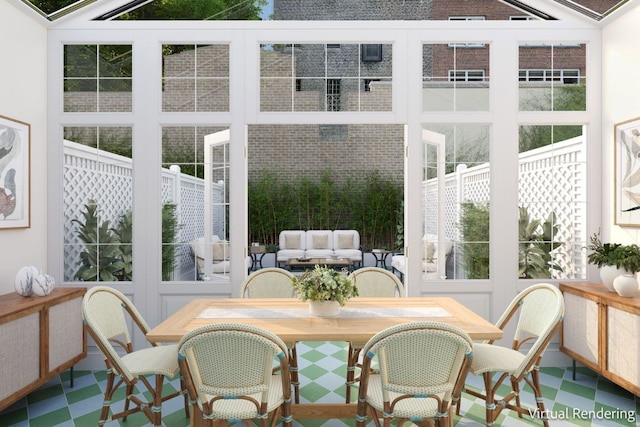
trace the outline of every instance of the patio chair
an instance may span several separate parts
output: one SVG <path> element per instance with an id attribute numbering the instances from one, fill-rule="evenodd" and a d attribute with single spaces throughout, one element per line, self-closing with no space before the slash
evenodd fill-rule
<path id="1" fill-rule="evenodd" d="M 226 420 L 230 425 L 242 420 L 258 419 L 261 426 L 265 427 L 270 413 L 272 417 L 272 427 L 276 422 L 276 417 L 279 412 L 283 426 L 292 426 L 292 417 L 290 411 L 290 380 L 288 369 L 287 347 L 277 336 L 267 331 L 256 327 L 235 323 L 219 323 L 200 327 L 186 334 L 178 345 L 178 361 L 194 409 L 193 416 L 198 415 L 206 425 L 212 425 L 212 420 Z M 272 375 L 273 358 L 278 358 L 282 375 Z"/>
<path id="2" fill-rule="evenodd" d="M 401 282 L 396 275 L 385 269 L 376 267 L 366 267 L 355 270 L 349 277 L 354 282 L 358 290 L 359 297 L 400 297 L 404 296 L 404 288 Z M 346 392 L 345 402 L 350 404 L 351 398 L 351 388 L 357 381 L 355 374 L 358 363 L 360 352 L 366 341 L 350 341 L 347 357 Z"/>
<path id="3" fill-rule="evenodd" d="M 258 270 L 246 277 L 241 287 L 241 298 L 295 298 L 295 293 L 292 284 L 293 274 L 287 270 L 275 267 L 271 267 Z M 291 376 L 291 383 L 294 389 L 294 399 L 295 403 L 299 403 L 299 382 L 296 343 L 295 341 L 285 342 L 288 349 L 289 363 L 289 368 Z"/>
<path id="4" fill-rule="evenodd" d="M 474 349 L 474 358 L 469 371 L 475 375 L 482 375 L 485 386 L 485 393 L 483 394 L 467 387 L 464 391 L 469 394 L 485 400 L 486 408 L 486 426 L 492 426 L 504 408 L 518 411 L 518 415 L 521 419 L 523 414 L 532 414 L 532 410 L 523 408 L 520 401 L 520 384 L 523 380 L 533 391 L 537 405 L 537 413 L 543 420 L 544 427 L 549 425 L 546 415 L 540 384 L 538 368 L 543 355 L 555 332 L 559 327 L 564 314 L 564 302 L 562 294 L 554 285 L 541 283 L 529 287 L 516 296 L 496 324 L 503 331 L 518 312 L 519 315 L 511 348 L 496 345 L 491 341 L 475 344 Z M 511 384 L 510 392 L 502 398 L 495 396 L 498 390 L 508 378 Z M 531 346 L 527 351 L 521 352 L 521 345 L 526 342 Z M 494 374 L 500 374 L 494 383 Z M 459 413 L 459 404 L 455 412 Z"/>
<path id="5" fill-rule="evenodd" d="M 378 427 L 382 415 L 384 427 L 389 427 L 392 419 L 398 420 L 398 427 L 409 421 L 420 426 L 427 425 L 446 426 L 450 421 L 450 407 L 452 399 L 459 397 L 470 364 L 473 357 L 471 338 L 462 330 L 454 326 L 438 322 L 412 322 L 391 327 L 375 335 L 364 347 L 362 369 L 357 408 L 356 427 L 364 427 L 367 423 L 367 409 Z M 374 373 L 370 368 L 375 357 L 380 373 Z"/>
<path id="6" fill-rule="evenodd" d="M 179 373 L 177 358 L 177 345 L 156 345 L 134 351 L 127 322 L 133 323 L 144 335 L 151 329 L 136 308 L 127 297 L 117 290 L 106 286 L 95 286 L 86 292 L 82 304 L 82 316 L 88 331 L 103 355 L 107 370 L 107 379 L 104 395 L 104 401 L 98 424 L 102 425 L 109 420 L 121 418 L 126 421 L 128 415 L 141 411 L 154 426 L 160 426 L 162 422 L 162 402 L 184 393 L 185 414 L 189 417 L 189 410 L 186 393 L 179 391 L 162 396 L 164 378 L 175 378 Z M 121 385 L 125 386 L 125 401 L 123 410 L 110 416 L 112 398 Z M 134 394 L 136 388 L 150 395 L 150 399 L 146 401 L 142 393 Z M 125 354 L 121 357 L 117 347 L 124 349 Z M 130 409 L 130 403 L 136 406 Z M 155 381 L 150 380 L 151 375 Z"/>

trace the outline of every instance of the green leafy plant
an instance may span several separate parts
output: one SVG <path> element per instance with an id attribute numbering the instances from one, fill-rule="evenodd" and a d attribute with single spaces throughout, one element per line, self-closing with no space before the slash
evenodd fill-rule
<path id="1" fill-rule="evenodd" d="M 552 271 L 562 271 L 562 269 L 552 256 L 552 252 L 563 244 L 554 240 L 558 232 L 558 227 L 555 213 L 551 212 L 545 221 L 535 219 L 531 219 L 526 207 L 519 207 L 519 278 L 552 278 Z"/>
<path id="2" fill-rule="evenodd" d="M 178 223 L 178 219 L 176 210 L 177 208 L 175 204 L 168 203 L 163 205 L 162 212 L 162 249 L 161 253 L 162 259 L 162 281 L 170 281 L 176 266 L 175 241 L 180 227 Z"/>
<path id="3" fill-rule="evenodd" d="M 462 253 L 462 262 L 464 270 L 468 279 L 485 279 L 489 278 L 490 247 L 489 244 L 489 205 L 480 203 L 467 202 L 462 204 L 461 229 L 464 241 Z"/>
<path id="4" fill-rule="evenodd" d="M 615 266 L 616 268 L 623 269 L 630 273 L 634 274 L 640 271 L 640 247 L 636 244 L 624 245 L 617 243 L 602 243 L 600 236 L 600 231 L 590 236 L 590 242 L 587 248 L 590 252 L 587 258 L 588 262 L 599 267 L 608 266 Z"/>
<path id="5" fill-rule="evenodd" d="M 302 276 L 292 278 L 292 284 L 299 297 L 302 301 L 337 301 L 342 306 L 346 305 L 347 300 L 358 295 L 358 291 L 354 282 L 347 277 L 348 272 L 346 270 L 340 271 L 324 266 L 316 265 L 313 270 L 307 270 Z"/>
<path id="6" fill-rule="evenodd" d="M 600 236 L 600 231 L 590 236 L 590 241 L 586 248 L 590 252 L 587 257 L 587 261 L 591 264 L 595 265 L 600 268 L 604 266 L 616 266 L 616 255 L 614 254 L 617 248 L 621 246 L 621 244 L 615 243 L 602 243 Z"/>
<path id="7" fill-rule="evenodd" d="M 118 236 L 113 233 L 108 220 L 99 225 L 97 203 L 93 200 L 89 200 L 82 215 L 84 220 L 72 220 L 80 226 L 78 233 L 79 238 L 84 244 L 85 250 L 80 255 L 79 267 L 75 275 L 77 279 L 85 281 L 118 281 L 122 276 L 122 271 L 125 267 L 121 255 L 120 242 Z"/>

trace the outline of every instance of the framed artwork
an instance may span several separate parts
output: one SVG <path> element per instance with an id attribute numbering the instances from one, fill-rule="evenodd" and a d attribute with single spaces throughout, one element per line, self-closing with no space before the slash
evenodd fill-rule
<path id="1" fill-rule="evenodd" d="M 30 124 L 0 115 L 0 229 L 30 228 Z"/>
<path id="2" fill-rule="evenodd" d="M 640 117 L 615 124 L 614 129 L 615 186 L 615 224 L 622 226 L 640 226 Z"/>

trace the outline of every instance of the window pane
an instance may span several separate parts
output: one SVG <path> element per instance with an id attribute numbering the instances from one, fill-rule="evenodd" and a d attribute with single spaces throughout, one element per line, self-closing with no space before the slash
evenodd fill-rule
<path id="1" fill-rule="evenodd" d="M 344 44 L 282 44 L 276 45 L 266 44 L 261 46 L 261 89 L 260 99 L 261 111 L 392 111 L 392 46 L 379 44 L 374 45 Z"/>
<path id="2" fill-rule="evenodd" d="M 536 125 L 538 126 L 520 126 L 519 195 L 519 278 L 586 279 L 586 267 L 583 248 L 586 244 L 586 136 L 581 125 L 571 126 Z"/>
<path id="3" fill-rule="evenodd" d="M 228 280 L 232 260 L 229 253 L 229 166 L 228 133 L 227 128 L 211 127 L 177 126 L 163 128 L 162 145 L 162 230 L 162 281 Z"/>
<path id="4" fill-rule="evenodd" d="M 490 192 L 490 168 L 489 157 L 490 129 L 488 125 L 456 124 L 430 124 L 424 125 L 423 138 L 423 180 L 422 187 L 423 225 L 422 258 L 423 280 L 453 279 L 489 279 L 489 214 Z"/>
<path id="5" fill-rule="evenodd" d="M 208 111 L 220 112 L 229 110 L 229 45 L 163 45 L 163 85 L 162 89 L 163 111 L 187 111 L 191 112 Z"/>
<path id="6" fill-rule="evenodd" d="M 490 76 L 489 61 L 490 49 L 489 45 L 476 43 L 457 43 L 453 44 L 424 44 L 423 49 L 423 111 L 489 111 L 489 86 Z"/>
<path id="7" fill-rule="evenodd" d="M 554 44 L 530 43 L 520 45 L 519 54 L 519 105 L 520 111 L 586 111 L 586 44 Z"/>
<path id="8" fill-rule="evenodd" d="M 130 127 L 65 127 L 64 132 L 64 186 L 64 281 L 132 281 L 132 133 Z"/>
<path id="9" fill-rule="evenodd" d="M 132 47 L 128 45 L 65 45 L 64 50 L 64 112 L 132 112 Z"/>

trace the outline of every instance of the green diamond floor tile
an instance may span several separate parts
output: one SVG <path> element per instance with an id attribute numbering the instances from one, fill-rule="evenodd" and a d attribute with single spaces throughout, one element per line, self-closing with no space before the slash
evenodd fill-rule
<path id="1" fill-rule="evenodd" d="M 573 370 L 569 367 L 565 369 L 557 368 L 544 368 L 540 370 L 545 406 L 551 417 L 550 427 L 640 427 L 636 413 L 640 408 L 640 399 L 584 367 L 577 367 L 577 379 L 573 381 Z M 106 378 L 106 371 L 75 371 L 74 376 L 74 387 L 70 387 L 68 371 L 0 413 L 0 427 L 95 427 L 99 418 Z M 300 369 L 301 401 L 307 403 L 343 403 L 345 396 L 345 385 L 347 344 L 342 342 L 302 342 L 297 345 Z M 478 427 L 484 425 L 485 409 L 484 402 L 464 393 L 461 400 L 461 415 L 455 417 L 455 427 Z M 163 426 L 168 427 L 181 427 L 189 425 L 189 420 L 185 415 L 183 398 L 175 398 L 163 404 Z M 520 419 L 514 411 L 504 410 L 494 427 L 519 427 L 542 426 L 542 420 L 526 417 Z M 355 427 L 355 420 L 294 420 L 294 427 Z M 121 420 L 107 422 L 104 427 L 145 427 L 149 425 L 143 414 L 133 414 L 126 423 Z M 525 406 L 531 408 L 535 407 L 535 400 L 529 388 L 525 387 L 521 393 L 522 401 Z M 471 375 L 467 379 L 467 386 L 478 391 L 483 389 L 482 378 Z M 113 400 L 113 407 L 119 410 L 123 406 L 124 390 L 119 390 Z M 179 388 L 179 379 L 172 379 L 165 387 L 166 392 Z M 351 392 L 355 402 L 358 389 L 356 385 Z M 508 393 L 508 385 L 499 389 L 499 393 Z M 373 422 L 369 422 L 367 427 L 373 427 Z"/>

